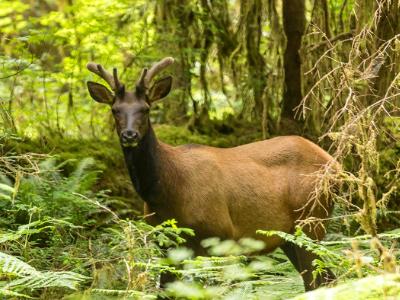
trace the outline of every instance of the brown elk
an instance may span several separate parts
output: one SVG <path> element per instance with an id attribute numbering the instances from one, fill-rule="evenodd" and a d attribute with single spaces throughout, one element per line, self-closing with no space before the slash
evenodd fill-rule
<path id="1" fill-rule="evenodd" d="M 114 94 L 104 86 L 94 82 L 87 83 L 91 97 L 98 102 L 105 103 L 111 106 L 127 167 L 133 184 L 137 192 L 145 202 L 145 215 L 153 213 L 149 219 L 150 224 L 158 224 L 168 219 L 175 218 L 180 226 L 194 229 L 196 236 L 187 243 L 199 254 L 204 253 L 199 242 L 208 237 L 217 237 L 236 240 L 245 237 L 250 237 L 265 241 L 265 253 L 281 247 L 295 267 L 302 275 L 306 290 L 313 289 L 333 278 L 333 274 L 329 271 L 327 276 L 318 276 L 314 281 L 311 274 L 313 269 L 312 262 L 317 256 L 296 245 L 288 243 L 277 237 L 269 237 L 257 235 L 256 230 L 275 230 L 292 233 L 298 220 L 305 216 L 324 219 L 329 215 L 333 206 L 327 199 L 320 201 L 310 196 L 316 185 L 316 173 L 332 160 L 331 156 L 315 144 L 299 136 L 283 136 L 230 148 L 217 148 L 200 145 L 185 145 L 173 147 L 158 140 L 153 130 L 149 117 L 149 111 L 153 102 L 167 96 L 171 89 L 172 76 L 165 77 L 150 84 L 155 75 L 173 63 L 173 58 L 165 58 L 148 69 L 144 68 L 134 90 L 128 92 L 118 79 L 116 68 L 111 75 L 100 64 L 88 63 L 87 68 L 104 79 L 112 89 Z M 311 238 L 318 240 L 323 239 L 324 231 L 322 227 L 315 225 L 304 229 Z"/>

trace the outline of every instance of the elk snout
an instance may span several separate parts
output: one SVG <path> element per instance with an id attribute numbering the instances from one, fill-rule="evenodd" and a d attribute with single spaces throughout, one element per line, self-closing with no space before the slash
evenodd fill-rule
<path id="1" fill-rule="evenodd" d="M 138 132 L 131 130 L 123 130 L 121 133 L 121 140 L 123 144 L 132 145 L 130 144 L 136 143 L 138 142 L 139 136 Z"/>

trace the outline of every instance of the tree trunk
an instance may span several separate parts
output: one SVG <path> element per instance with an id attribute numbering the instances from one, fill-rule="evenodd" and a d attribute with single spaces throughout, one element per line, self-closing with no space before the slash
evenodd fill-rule
<path id="1" fill-rule="evenodd" d="M 286 49 L 284 55 L 285 89 L 283 97 L 282 116 L 291 120 L 295 120 L 295 114 L 294 109 L 299 105 L 302 98 L 301 77 L 301 62 L 299 52 L 301 45 L 302 38 L 305 28 L 305 5 L 304 0 L 283 0 L 283 20 L 284 30 L 287 40 Z"/>
<path id="2" fill-rule="evenodd" d="M 256 119 L 261 120 L 263 111 L 263 95 L 266 83 L 266 79 L 265 62 L 263 57 L 260 52 L 261 35 L 262 27 L 262 1 L 258 0 L 248 1 L 246 21 L 246 44 L 248 67 L 250 83 L 252 88 L 255 106 L 254 108 L 256 117 Z"/>
<path id="3" fill-rule="evenodd" d="M 386 49 L 381 49 L 382 45 L 400 33 L 399 18 L 400 18 L 399 3 L 398 1 L 382 1 L 382 8 L 381 15 L 377 24 L 376 31 L 376 36 L 375 47 L 376 51 L 380 51 L 380 54 L 374 60 L 372 70 L 377 69 L 378 71 L 375 78 L 374 87 L 374 92 L 379 99 L 387 93 L 387 90 L 394 79 L 398 70 L 396 63 L 394 63 L 396 55 L 396 51 L 393 46 Z M 370 105 L 376 101 L 370 101 Z"/>
<path id="4" fill-rule="evenodd" d="M 176 96 L 163 103 L 164 113 L 164 121 L 170 122 L 176 124 L 180 124 L 184 122 L 187 115 L 187 101 L 189 98 L 191 86 L 191 75 L 190 70 L 191 64 L 187 49 L 192 47 L 189 43 L 189 30 L 191 19 L 191 7 L 187 1 L 168 0 L 158 1 L 156 6 L 155 19 L 155 26 L 157 29 L 157 42 L 165 54 L 177 58 L 177 60 L 173 67 L 174 69 L 174 85 L 175 89 L 174 94 Z M 175 40 L 171 42 L 171 36 L 175 36 Z"/>

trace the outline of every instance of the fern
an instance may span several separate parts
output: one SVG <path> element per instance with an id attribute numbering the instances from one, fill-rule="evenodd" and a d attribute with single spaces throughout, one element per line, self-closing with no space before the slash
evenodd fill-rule
<path id="1" fill-rule="evenodd" d="M 2 288 L 0 288 L 0 294 L 1 296 L 10 297 L 15 297 L 17 299 L 23 298 L 27 298 L 31 299 L 32 297 L 29 296 L 24 294 L 19 293 L 9 290 Z M 8 298 L 4 298 L 2 299 L 6 299 Z"/>
<path id="2" fill-rule="evenodd" d="M 65 228 L 82 228 L 82 226 L 77 226 L 67 221 L 48 217 L 46 217 L 42 220 L 39 220 L 28 223 L 29 224 L 20 225 L 16 231 L 12 231 L 0 234 L 0 244 L 11 241 L 15 241 L 23 237 L 32 235 L 33 234 L 39 233 L 47 229 L 54 229 L 57 225 L 62 226 Z"/>
<path id="3" fill-rule="evenodd" d="M 40 272 L 30 265 L 11 255 L 1 252 L 0 253 L 0 274 L 4 274 L 10 276 L 19 278 L 10 281 L 0 289 L 0 294 L 4 295 L 26 297 L 30 296 L 19 294 L 17 291 L 28 289 L 34 290 L 39 288 L 62 287 L 76 290 L 79 283 L 89 278 L 88 277 L 72 272 L 67 272 L 63 271 L 59 272 Z"/>
<path id="4" fill-rule="evenodd" d="M 83 159 L 83 160 L 79 162 L 73 173 L 72 177 L 73 177 L 76 179 L 81 179 L 85 176 L 86 176 L 88 171 L 95 163 L 94 159 L 90 157 L 86 158 Z"/>
<path id="5" fill-rule="evenodd" d="M 67 178 L 65 183 L 68 188 L 69 192 L 76 192 L 85 191 L 89 190 L 96 180 L 98 171 L 91 170 L 95 164 L 95 160 L 90 157 L 85 158 L 78 163 L 71 175 Z"/>
<path id="6" fill-rule="evenodd" d="M 12 200 L 12 196 L 15 192 L 15 189 L 12 187 L 6 184 L 2 183 L 0 183 L 0 199 L 11 200 Z"/>
<path id="7" fill-rule="evenodd" d="M 37 270 L 28 264 L 22 261 L 15 257 L 2 252 L 0 252 L 0 265 L 1 273 L 17 276 L 19 276 L 34 275 L 39 273 Z"/>
<path id="8" fill-rule="evenodd" d="M 37 272 L 19 279 L 14 280 L 8 283 L 5 287 L 6 288 L 31 289 L 35 289 L 53 287 L 63 287 L 71 289 L 76 290 L 78 285 L 88 277 L 72 272 Z"/>
<path id="9" fill-rule="evenodd" d="M 297 227 L 296 231 L 294 235 L 283 232 L 273 230 L 269 231 L 258 230 L 257 233 L 267 236 L 274 236 L 274 235 L 278 236 L 284 240 L 288 242 L 292 243 L 300 247 L 304 247 L 306 249 L 316 254 L 321 257 L 330 258 L 330 259 L 340 261 L 343 256 L 329 249 L 321 244 L 316 243 L 316 242 L 303 233 L 300 227 Z"/>

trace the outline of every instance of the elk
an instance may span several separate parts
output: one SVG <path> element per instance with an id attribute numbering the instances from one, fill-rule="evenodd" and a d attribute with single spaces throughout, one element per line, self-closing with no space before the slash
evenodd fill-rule
<path id="1" fill-rule="evenodd" d="M 196 236 L 187 240 L 188 244 L 198 255 L 204 253 L 199 241 L 209 237 L 237 240 L 244 237 L 251 237 L 265 242 L 264 254 L 280 247 L 302 276 L 306 290 L 311 290 L 333 279 L 334 275 L 329 270 L 326 276 L 319 275 L 315 280 L 312 276 L 313 267 L 312 261 L 319 257 L 305 249 L 285 241 L 276 236 L 268 237 L 256 234 L 257 230 L 275 230 L 292 233 L 298 220 L 305 216 L 323 219 L 329 216 L 333 208 L 332 201 L 313 199 L 311 195 L 316 185 L 316 173 L 333 160 L 331 156 L 317 145 L 306 139 L 298 136 L 282 136 L 230 148 L 219 148 L 192 144 L 173 147 L 158 140 L 150 122 L 149 111 L 154 102 L 167 96 L 171 89 L 172 77 L 168 76 L 151 83 L 155 76 L 174 62 L 173 58 L 167 57 L 156 63 L 150 69 L 144 68 L 133 90 L 129 91 L 119 81 L 116 68 L 110 74 L 99 64 L 91 62 L 87 65 L 88 70 L 98 75 L 106 81 L 113 91 L 98 83 L 87 81 L 88 91 L 94 100 L 111 106 L 122 149 L 131 180 L 137 192 L 144 201 L 144 215 L 150 215 L 148 222 L 154 225 L 173 218 L 177 220 L 180 226 L 194 229 Z M 321 240 L 325 233 L 322 226 L 310 225 L 304 229 L 307 235 L 316 240 Z"/>

